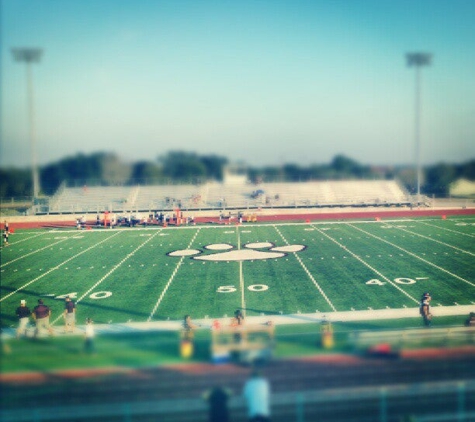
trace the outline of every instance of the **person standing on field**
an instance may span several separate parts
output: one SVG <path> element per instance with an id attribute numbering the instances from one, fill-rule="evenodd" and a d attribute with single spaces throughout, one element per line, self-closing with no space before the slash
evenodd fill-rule
<path id="1" fill-rule="evenodd" d="M 21 334 L 25 335 L 26 336 L 27 327 L 29 320 L 30 315 L 31 313 L 30 309 L 26 306 L 26 300 L 22 300 L 20 301 L 20 305 L 16 310 L 16 314 L 19 319 L 19 325 L 17 329 L 17 333 L 16 337 L 19 338 Z"/>
<path id="2" fill-rule="evenodd" d="M 54 335 L 54 332 L 50 324 L 51 309 L 45 305 L 42 299 L 38 299 L 38 305 L 33 309 L 32 316 L 36 323 L 35 334 L 35 338 L 37 337 L 41 329 L 47 329 L 50 335 Z"/>
<path id="3" fill-rule="evenodd" d="M 68 295 L 65 299 L 65 308 L 63 314 L 65 325 L 64 331 L 67 332 L 69 331 L 74 332 L 75 327 L 76 313 L 76 308 L 75 304 Z"/>
<path id="4" fill-rule="evenodd" d="M 420 313 L 423 319 L 424 325 L 424 326 L 429 327 L 431 326 L 432 322 L 432 315 L 430 312 L 430 304 L 431 298 L 430 294 L 428 292 L 424 293 L 421 299 L 420 308 Z"/>
<path id="5" fill-rule="evenodd" d="M 85 341 L 84 344 L 84 348 L 85 352 L 90 354 L 95 352 L 94 343 L 95 332 L 93 322 L 91 318 L 87 318 L 86 321 L 85 332 L 84 337 Z"/>

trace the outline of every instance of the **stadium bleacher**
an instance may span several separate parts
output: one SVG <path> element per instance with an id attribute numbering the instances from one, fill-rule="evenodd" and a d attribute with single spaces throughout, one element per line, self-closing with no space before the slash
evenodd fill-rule
<path id="1" fill-rule="evenodd" d="M 395 180 L 351 181 L 318 181 L 295 183 L 263 183 L 256 185 L 245 183 L 226 183 L 210 182 L 200 185 L 170 185 L 105 187 L 71 187 L 62 186 L 50 200 L 49 213 L 72 213 L 101 212 L 105 210 L 117 212 L 125 212 L 130 211 L 145 212 L 157 210 L 171 210 L 178 208 L 187 210 L 200 209 L 235 209 L 268 208 L 317 207 L 356 207 L 379 206 L 406 206 L 411 204 L 411 197 L 401 184 Z"/>

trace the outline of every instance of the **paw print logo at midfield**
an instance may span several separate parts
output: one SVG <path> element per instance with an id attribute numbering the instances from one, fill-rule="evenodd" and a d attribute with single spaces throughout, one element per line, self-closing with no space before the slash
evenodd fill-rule
<path id="1" fill-rule="evenodd" d="M 193 260 L 210 261 L 238 261 L 261 260 L 277 258 L 281 258 L 285 256 L 289 253 L 300 252 L 307 247 L 303 245 L 298 245 L 276 246 L 272 243 L 268 242 L 257 242 L 243 245 L 242 249 L 235 249 L 235 247 L 229 244 L 211 244 L 204 247 L 205 250 L 216 251 L 216 253 L 203 255 L 201 250 L 195 249 L 191 249 L 179 250 L 169 253 L 168 256 L 173 256 L 177 257 L 190 256 Z"/>

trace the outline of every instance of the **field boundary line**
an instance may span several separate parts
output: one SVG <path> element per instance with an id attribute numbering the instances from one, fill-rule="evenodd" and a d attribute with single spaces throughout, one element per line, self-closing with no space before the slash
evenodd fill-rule
<path id="1" fill-rule="evenodd" d="M 57 242 L 53 243 L 31 252 L 16 258 L 1 265 L 0 264 L 0 268 L 2 268 L 13 263 L 17 261 L 25 258 L 31 255 L 35 254 L 44 250 L 52 247 L 67 240 L 73 239 L 71 238 L 73 237 L 70 238 L 62 239 Z"/>
<path id="2" fill-rule="evenodd" d="M 269 315 L 251 316 L 246 317 L 246 325 L 266 325 L 270 321 L 275 325 L 288 325 L 311 324 L 324 322 L 346 322 L 403 319 L 410 318 L 420 320 L 419 307 L 400 308 L 365 310 L 326 312 L 320 312 L 300 314 Z M 99 335 L 133 333 L 148 331 L 176 331 L 182 329 L 182 320 L 171 320 L 169 321 L 157 321 L 113 323 L 109 324 L 105 323 L 94 325 L 96 334 Z M 461 316 L 466 317 L 469 313 L 474 311 L 473 305 L 452 305 L 432 308 L 435 321 L 437 317 L 454 316 Z M 215 320 L 221 321 L 223 327 L 229 325 L 229 318 L 220 317 L 216 318 L 198 318 L 193 321 L 202 329 L 211 329 Z M 7 339 L 16 337 L 16 327 L 3 328 L 0 338 Z M 78 332 L 82 334 L 85 329 L 85 325 L 77 325 L 75 333 L 56 332 L 57 336 L 77 336 Z M 463 328 L 462 319 L 458 327 Z M 423 328 L 421 324 L 416 328 Z"/>
<path id="3" fill-rule="evenodd" d="M 398 290 L 413 301 L 419 304 L 419 301 L 413 297 L 403 289 L 399 286 L 392 282 L 389 278 L 385 276 L 379 271 L 364 260 L 358 255 L 353 252 L 345 246 L 321 230 L 315 227 L 319 232 L 330 240 L 335 243 L 342 248 L 359 261 L 365 266 L 374 272 L 379 276 Z"/>
<path id="4" fill-rule="evenodd" d="M 11 246 L 15 246 L 20 243 L 33 239 L 37 237 L 42 236 L 50 233 L 48 232 L 42 232 L 26 238 L 16 241 L 12 243 L 11 242 Z M 14 234 L 18 234 L 16 231 Z M 10 235 L 12 234 L 11 232 Z"/>
<path id="5" fill-rule="evenodd" d="M 185 258 L 185 256 L 182 256 L 177 264 L 164 289 L 158 299 L 147 320 L 147 323 L 151 321 L 153 317 L 161 303 L 169 287 L 173 281 L 175 277 Z M 198 228 L 198 229 L 191 240 L 187 247 L 187 249 L 189 249 L 193 243 L 200 232 L 202 228 Z"/>
<path id="6" fill-rule="evenodd" d="M 335 313 L 337 310 L 333 304 L 323 290 L 319 284 L 315 279 L 296 252 L 292 252 L 294 256 L 298 261 L 311 280 L 320 292 L 321 294 L 330 306 Z M 276 226 L 274 226 L 274 228 L 284 241 L 288 246 L 290 244 L 287 240 Z"/>
<path id="7" fill-rule="evenodd" d="M 431 266 L 436 268 L 441 271 L 446 273 L 453 277 L 470 285 L 475 287 L 475 284 L 474 284 L 467 280 L 427 260 L 395 244 L 366 231 L 357 227 L 356 227 L 349 223 L 346 223 L 347 225 L 356 229 L 376 239 L 386 243 L 400 250 L 417 259 L 422 261 Z"/>
<path id="8" fill-rule="evenodd" d="M 243 269 L 243 262 L 241 259 L 239 262 L 239 280 L 241 292 L 241 309 L 243 309 L 245 314 L 246 305 L 245 300 L 244 282 Z M 238 241 L 238 250 L 241 250 L 241 240 L 240 235 L 239 226 L 236 226 L 236 230 Z"/>
<path id="9" fill-rule="evenodd" d="M 432 241 L 456 250 L 469 255 L 474 256 L 475 256 L 475 254 L 471 252 L 467 251 L 446 243 L 430 237 L 425 235 L 420 234 L 406 229 L 398 227 L 396 227 L 398 230 L 417 236 L 424 238 L 424 239 Z"/>
<path id="10" fill-rule="evenodd" d="M 446 231 L 447 231 L 465 236 L 467 236 L 473 238 L 475 237 L 475 235 L 474 235 L 467 233 L 462 232 L 455 230 L 442 227 L 431 224 L 424 222 L 421 221 L 420 223 L 428 226 Z"/>
<path id="11" fill-rule="evenodd" d="M 1 302 L 14 294 L 40 279 L 52 272 L 58 269 L 65 264 L 83 254 L 105 242 L 118 235 L 121 232 L 117 232 L 111 236 L 86 249 L 71 257 L 56 266 L 34 279 L 12 292 L 5 296 L 0 299 L 0 303 Z"/>

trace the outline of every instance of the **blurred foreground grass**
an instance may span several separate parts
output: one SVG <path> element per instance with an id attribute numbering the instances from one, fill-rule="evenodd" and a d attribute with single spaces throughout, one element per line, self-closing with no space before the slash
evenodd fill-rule
<path id="1" fill-rule="evenodd" d="M 195 337 L 193 357 L 187 359 L 180 357 L 179 332 L 153 331 L 130 334 L 113 334 L 98 336 L 95 340 L 95 353 L 87 354 L 84 350 L 84 340 L 82 334 L 41 338 L 37 339 L 27 338 L 2 340 L 1 357 L 1 373 L 24 372 L 48 372 L 52 371 L 109 368 L 135 368 L 192 362 L 210 362 L 210 352 L 211 336 L 209 330 L 197 330 Z M 276 327 L 276 346 L 274 352 L 274 358 L 300 357 L 331 353 L 353 353 L 354 349 L 349 340 L 350 334 L 356 331 L 421 328 L 421 318 L 338 323 L 333 324 L 335 344 L 331 350 L 322 348 L 321 343 L 320 324 L 281 325 Z M 460 316 L 438 317 L 434 322 L 434 327 L 463 326 L 464 317 Z M 418 344 L 418 347 L 433 347 L 433 344 Z M 444 343 L 444 348 L 459 344 Z"/>

